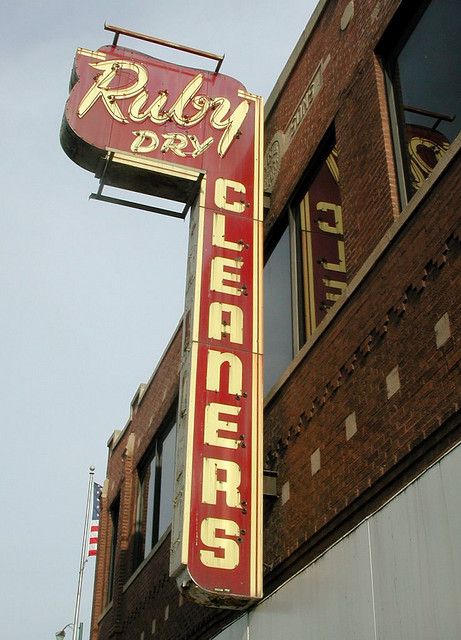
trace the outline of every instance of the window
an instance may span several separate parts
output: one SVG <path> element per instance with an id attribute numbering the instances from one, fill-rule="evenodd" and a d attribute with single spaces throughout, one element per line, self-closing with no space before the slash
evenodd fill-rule
<path id="1" fill-rule="evenodd" d="M 419 3 L 406 2 L 391 23 L 384 39 L 382 50 L 388 73 L 391 116 L 395 135 L 397 168 L 401 185 L 403 202 L 407 201 L 427 178 L 459 132 L 461 120 L 461 44 L 458 27 L 461 23 L 461 3 L 457 0 L 433 0 Z"/>
<path id="2" fill-rule="evenodd" d="M 115 577 L 115 566 L 118 531 L 120 504 L 120 497 L 117 497 L 110 507 L 110 515 L 111 537 L 109 563 L 108 583 L 107 596 L 107 602 L 111 601 L 113 596 Z"/>
<path id="3" fill-rule="evenodd" d="M 173 509 L 175 456 L 176 442 L 176 407 L 174 407 L 168 416 L 139 470 L 138 498 L 137 505 L 135 535 L 136 546 L 135 551 L 135 567 L 139 564 L 149 553 L 171 524 Z"/>
<path id="4" fill-rule="evenodd" d="M 270 389 L 298 351 L 314 331 L 329 309 L 341 295 L 346 286 L 346 270 L 344 236 L 339 180 L 338 153 L 330 134 L 288 207 L 285 224 L 266 261 L 264 273 L 265 309 L 265 392 Z"/>
<path id="5" fill-rule="evenodd" d="M 266 262 L 264 270 L 264 337 L 265 362 L 264 381 L 265 391 L 269 390 L 276 381 L 282 371 L 286 368 L 293 358 L 292 296 L 290 287 L 291 273 L 290 226 L 285 226 L 284 231 Z"/>
<path id="6" fill-rule="evenodd" d="M 298 236 L 299 254 L 297 261 L 298 290 L 303 292 L 302 300 L 304 307 L 299 311 L 300 323 L 300 339 L 301 345 L 313 333 L 329 309 L 342 294 L 346 286 L 346 269 L 344 235 L 339 180 L 338 156 L 337 149 L 333 145 L 323 156 L 305 184 L 299 197 L 295 199 L 292 207 Z"/>

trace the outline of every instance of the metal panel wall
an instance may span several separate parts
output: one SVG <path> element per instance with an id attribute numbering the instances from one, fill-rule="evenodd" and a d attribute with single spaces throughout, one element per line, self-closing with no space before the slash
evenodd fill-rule
<path id="1" fill-rule="evenodd" d="M 250 613 L 250 640 L 278 640 L 285 637 L 292 639 L 299 638 L 322 640 L 329 638 L 354 638 L 354 640 L 370 640 L 373 636 L 373 620 L 371 614 L 371 580 L 366 528 L 362 528 L 354 534 L 350 536 L 317 561 Z"/>
<path id="2" fill-rule="evenodd" d="M 461 636 L 461 482 L 461 446 L 458 446 L 386 505 L 268 598 L 218 636 L 218 640 L 279 640 L 285 638 L 292 640 L 366 640 L 458 640 Z"/>
<path id="3" fill-rule="evenodd" d="M 248 640 L 248 615 L 246 612 L 242 617 L 237 620 L 221 632 L 219 635 L 215 636 L 214 640 Z"/>
<path id="4" fill-rule="evenodd" d="M 438 638 L 446 640 L 461 638 L 461 495 L 459 489 L 461 485 L 461 448 L 459 447 L 409 487 L 370 520 L 371 545 L 378 638 L 431 640 Z"/>

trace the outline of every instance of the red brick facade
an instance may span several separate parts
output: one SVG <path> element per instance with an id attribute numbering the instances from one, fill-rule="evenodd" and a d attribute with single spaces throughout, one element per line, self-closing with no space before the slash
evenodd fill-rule
<path id="1" fill-rule="evenodd" d="M 322 63 L 323 83 L 284 153 L 271 193 L 265 229 L 269 239 L 327 132 L 334 129 L 338 152 L 347 267 L 348 287 L 266 398 L 264 429 L 265 468 L 277 473 L 278 498 L 265 498 L 264 529 L 265 594 L 274 588 L 347 531 L 461 438 L 460 418 L 461 252 L 461 171 L 459 135 L 427 181 L 403 208 L 400 204 L 384 75 L 377 51 L 385 30 L 401 3 L 396 0 L 355 2 L 354 13 L 347 24 L 348 0 L 321 1 L 317 17 L 304 37 L 306 43 L 275 99 L 269 100 L 265 136 L 269 146 L 277 132 L 285 132 L 311 79 Z M 117 440 L 112 439 L 104 492 L 93 609 L 92 640 L 156 638 L 182 640 L 212 637 L 234 614 L 223 610 L 209 609 L 183 601 L 173 580 L 168 577 L 169 533 L 159 540 L 155 551 L 133 572 L 133 541 L 138 465 L 177 395 L 181 337 L 179 329 L 140 398 L 132 403 L 132 418 Z M 107 587 L 111 541 L 109 507 L 120 494 L 120 513 L 112 604 L 107 605 Z"/>

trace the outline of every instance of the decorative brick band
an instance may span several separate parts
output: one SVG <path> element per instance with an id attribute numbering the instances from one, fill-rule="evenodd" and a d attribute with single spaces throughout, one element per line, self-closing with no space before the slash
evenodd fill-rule
<path id="1" fill-rule="evenodd" d="M 283 437 L 266 453 L 265 461 L 266 467 L 271 468 L 279 458 L 283 456 L 290 443 L 295 440 L 302 430 L 306 428 L 315 415 L 324 407 L 330 397 L 334 395 L 339 388 L 357 369 L 363 362 L 371 351 L 379 345 L 388 332 L 388 326 L 391 321 L 397 323 L 404 317 L 409 301 L 419 295 L 424 291 L 431 280 L 430 276 L 436 275 L 447 263 L 449 253 L 456 244 L 461 244 L 461 226 L 450 235 L 422 271 L 419 277 L 409 284 L 401 294 L 396 302 L 384 315 L 381 320 L 359 345 L 339 369 L 332 379 L 326 384 L 322 393 L 313 398 L 309 411 L 302 412 L 296 424 L 290 426 Z"/>

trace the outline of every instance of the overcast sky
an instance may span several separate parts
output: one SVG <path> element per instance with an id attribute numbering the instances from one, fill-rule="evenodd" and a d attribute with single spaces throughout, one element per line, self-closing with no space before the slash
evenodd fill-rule
<path id="1" fill-rule="evenodd" d="M 95 480 L 101 483 L 105 477 L 107 441 L 113 431 L 126 425 L 131 400 L 139 384 L 148 380 L 182 314 L 188 223 L 89 200 L 87 195 L 98 188 L 94 177 L 70 161 L 59 146 L 59 132 L 75 50 L 79 46 L 92 49 L 111 42 L 111 35 L 103 30 L 104 21 L 227 56 L 221 71 L 240 80 L 249 90 L 267 97 L 317 3 L 312 0 L 287 0 L 277 3 L 264 0 L 169 2 L 101 0 L 28 2 L 17 0 L 3 7 L 1 20 L 2 84 L 0 111 L 2 130 L 0 222 L 0 334 L 2 441 L 1 501 L 4 515 L 0 532 L 2 587 L 0 601 L 0 636 L 6 640 L 49 640 L 73 618 L 89 465 L 96 465 Z M 83 606 L 84 638 L 88 635 L 94 559 L 89 560 L 85 573 Z M 123 38 L 119 42 L 161 58 L 163 50 Z M 183 57 L 182 64 L 200 66 L 197 58 Z"/>

